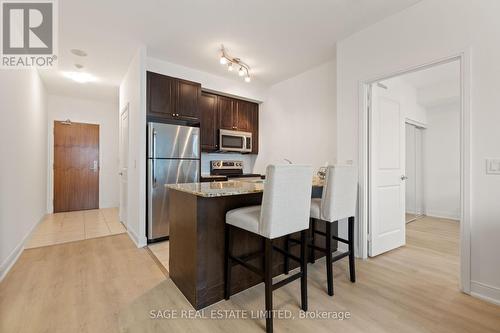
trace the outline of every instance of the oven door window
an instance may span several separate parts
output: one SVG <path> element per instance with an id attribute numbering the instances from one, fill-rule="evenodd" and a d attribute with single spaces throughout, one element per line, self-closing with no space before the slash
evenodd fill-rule
<path id="1" fill-rule="evenodd" d="M 221 147 L 224 148 L 229 148 L 240 149 L 244 147 L 244 137 L 226 135 L 222 135 L 221 138 Z"/>

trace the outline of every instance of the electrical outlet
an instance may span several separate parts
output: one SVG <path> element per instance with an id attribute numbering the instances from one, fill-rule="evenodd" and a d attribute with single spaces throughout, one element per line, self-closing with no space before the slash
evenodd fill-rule
<path id="1" fill-rule="evenodd" d="M 500 175 L 500 159 L 487 159 L 486 162 L 486 172 L 487 174 Z"/>

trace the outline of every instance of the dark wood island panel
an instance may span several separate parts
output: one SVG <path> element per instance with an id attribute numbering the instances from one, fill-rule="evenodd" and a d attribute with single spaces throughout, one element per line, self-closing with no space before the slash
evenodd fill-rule
<path id="1" fill-rule="evenodd" d="M 169 272 L 171 278 L 195 309 L 200 309 L 224 299 L 224 256 L 225 216 L 227 211 L 237 208 L 260 204 L 262 199 L 262 193 L 250 193 L 237 195 L 210 197 L 205 197 L 186 192 L 171 189 L 169 201 L 170 209 L 170 253 Z M 263 242 L 257 237 L 247 232 L 234 229 L 234 254 L 238 256 L 255 252 L 263 249 Z M 233 267 L 231 293 L 235 294 L 262 282 L 261 278 L 239 265 Z M 275 251 L 273 267 L 273 276 L 277 276 L 283 273 L 283 256 Z M 257 258 L 250 262 L 262 269 L 263 258 Z M 325 244 L 323 237 L 316 237 L 316 244 L 324 248 Z M 284 239 L 277 239 L 275 245 L 283 247 Z M 291 251 L 298 256 L 300 247 L 296 245 Z M 289 262 L 292 269 L 299 266 L 293 260 Z M 316 252 L 316 258 L 322 257 L 321 253 Z M 325 226 L 321 225 L 319 229 L 324 231 Z M 336 234 L 336 225 L 334 225 L 334 234 Z M 293 236 L 298 240 L 299 234 Z"/>

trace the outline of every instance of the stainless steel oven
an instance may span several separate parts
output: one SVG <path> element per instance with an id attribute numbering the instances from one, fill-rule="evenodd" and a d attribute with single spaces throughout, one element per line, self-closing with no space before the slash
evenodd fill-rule
<path id="1" fill-rule="evenodd" d="M 220 151 L 250 153 L 252 150 L 252 133 L 238 131 L 219 129 L 219 141 Z"/>

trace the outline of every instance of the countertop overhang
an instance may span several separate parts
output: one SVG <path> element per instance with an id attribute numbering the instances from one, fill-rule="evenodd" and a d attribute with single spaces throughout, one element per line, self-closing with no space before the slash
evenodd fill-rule
<path id="1" fill-rule="evenodd" d="M 172 184 L 167 184 L 165 185 L 168 189 L 180 191 L 203 197 L 217 197 L 239 195 L 264 192 L 264 180 L 260 181 L 236 181 L 228 180 L 230 181 L 216 182 L 194 183 Z M 324 185 L 324 181 L 318 177 L 314 176 L 311 183 L 313 187 L 321 187 Z"/>

